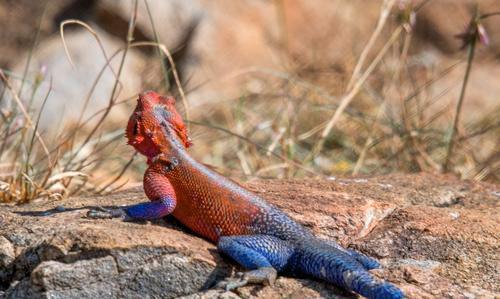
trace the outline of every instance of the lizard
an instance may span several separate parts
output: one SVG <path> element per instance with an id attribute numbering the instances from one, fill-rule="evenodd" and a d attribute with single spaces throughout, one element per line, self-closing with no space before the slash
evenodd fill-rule
<path id="1" fill-rule="evenodd" d="M 127 141 L 141 154 L 147 157 L 148 166 L 143 179 L 144 192 L 151 201 L 115 209 L 104 209 L 89 211 L 88 216 L 94 218 L 120 217 L 126 220 L 147 220 L 160 218 L 171 214 L 184 225 L 197 234 L 216 244 L 218 250 L 248 270 L 243 276 L 237 279 L 223 281 L 219 284 L 229 290 L 251 283 L 273 284 L 279 272 L 293 276 L 308 276 L 326 281 L 369 298 L 404 298 L 403 291 L 388 282 L 377 280 L 367 271 L 381 266 L 376 260 L 356 251 L 344 248 L 335 242 L 316 238 L 311 231 L 302 226 L 276 207 L 268 203 L 262 198 L 192 158 L 186 149 L 193 145 L 181 116 L 175 108 L 175 99 L 170 96 L 162 96 L 150 90 L 139 95 L 137 105 L 128 122 L 126 132 Z"/>

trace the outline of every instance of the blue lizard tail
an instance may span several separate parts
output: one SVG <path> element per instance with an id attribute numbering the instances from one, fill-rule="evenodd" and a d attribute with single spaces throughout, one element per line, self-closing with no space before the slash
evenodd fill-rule
<path id="1" fill-rule="evenodd" d="M 296 249 L 290 271 L 297 273 L 314 277 L 348 289 L 368 298 L 375 299 L 385 299 L 389 298 L 393 299 L 404 298 L 403 292 L 392 284 L 385 282 L 375 280 L 373 276 L 351 255 L 336 248 L 326 245 L 321 242 L 314 242 L 300 245 Z"/>

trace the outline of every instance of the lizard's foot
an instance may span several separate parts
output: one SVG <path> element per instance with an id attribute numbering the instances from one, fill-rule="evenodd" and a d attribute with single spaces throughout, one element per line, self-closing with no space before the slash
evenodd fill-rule
<path id="1" fill-rule="evenodd" d="M 260 284 L 273 286 L 276 280 L 277 276 L 277 272 L 274 268 L 270 267 L 263 267 L 258 269 L 246 272 L 247 273 L 238 273 L 237 277 L 232 278 L 228 278 L 218 283 L 217 286 L 219 288 L 223 288 L 227 291 L 233 290 L 248 284 Z"/>
<path id="2" fill-rule="evenodd" d="M 128 217 L 124 210 L 120 208 L 110 209 L 104 208 L 99 206 L 91 209 L 86 214 L 87 218 L 98 219 L 99 219 L 123 218 L 121 219 L 126 220 Z"/>

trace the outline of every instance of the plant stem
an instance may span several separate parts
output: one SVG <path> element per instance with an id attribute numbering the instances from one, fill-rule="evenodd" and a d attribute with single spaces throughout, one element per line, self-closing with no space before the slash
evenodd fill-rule
<path id="1" fill-rule="evenodd" d="M 160 60 L 161 65 L 164 78 L 164 82 L 166 90 L 167 91 L 171 90 L 170 89 L 170 82 L 167 68 L 166 63 L 163 57 L 161 49 L 158 47 L 156 47 L 157 55 Z M 143 0 L 150 20 L 152 30 L 154 35 L 154 39 L 156 43 L 160 44 L 159 36 L 158 35 L 150 9 L 147 0 Z"/>
<path id="2" fill-rule="evenodd" d="M 449 172 L 450 161 L 453 151 L 456 136 L 458 129 L 459 120 L 463 102 L 469 78 L 474 57 L 477 39 L 475 38 L 469 43 L 468 47 L 468 51 L 467 64 L 463 82 L 456 109 L 453 121 L 453 125 L 452 130 L 448 144 L 446 157 L 443 166 L 443 172 Z"/>
<path id="3" fill-rule="evenodd" d="M 23 78 L 21 82 L 21 85 L 18 92 L 18 96 L 22 98 L 22 93 L 23 89 L 28 73 L 30 64 L 34 53 L 34 49 L 35 49 L 38 43 L 41 31 L 42 23 L 43 20 L 46 12 L 49 1 L 47 1 L 49 0 L 45 1 L 44 7 L 41 15 L 39 21 L 33 42 L 30 48 L 29 48 L 27 61 L 23 72 Z"/>

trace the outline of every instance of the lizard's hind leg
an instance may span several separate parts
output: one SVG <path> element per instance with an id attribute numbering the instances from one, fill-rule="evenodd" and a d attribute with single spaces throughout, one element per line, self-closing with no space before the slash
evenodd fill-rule
<path id="1" fill-rule="evenodd" d="M 364 268 L 368 270 L 380 268 L 380 263 L 376 260 L 375 259 L 354 250 L 350 249 L 346 249 L 347 253 L 348 253 L 353 257 L 361 264 L 362 264 Z"/>
<path id="2" fill-rule="evenodd" d="M 242 277 L 238 279 L 228 279 L 219 283 L 218 286 L 230 290 L 243 286 L 249 283 L 273 284 L 277 276 L 277 272 L 283 270 L 286 266 L 291 256 L 294 252 L 294 247 L 288 242 L 272 236 L 264 235 L 244 235 L 240 236 L 221 236 L 217 245 L 219 250 L 223 253 L 229 256 L 242 266 L 250 271 L 244 273 Z"/>
<path id="3" fill-rule="evenodd" d="M 296 256 L 291 264 L 292 272 L 299 274 L 306 274 L 326 281 L 348 289 L 371 299 L 399 299 L 404 298 L 403 292 L 395 286 L 387 282 L 378 280 L 367 271 L 366 266 L 360 263 L 356 257 L 345 251 L 324 244 L 320 242 L 317 243 L 311 242 L 297 245 Z"/>

